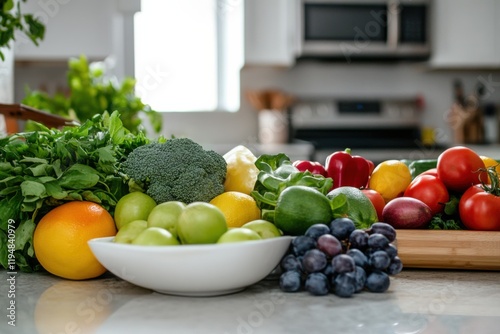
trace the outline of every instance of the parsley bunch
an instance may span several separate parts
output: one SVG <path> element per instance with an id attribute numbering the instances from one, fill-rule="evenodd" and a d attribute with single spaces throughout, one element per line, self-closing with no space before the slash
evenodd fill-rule
<path id="1" fill-rule="evenodd" d="M 83 200 L 99 203 L 112 214 L 118 200 L 130 191 L 121 171 L 121 165 L 131 151 L 149 142 L 143 133 L 133 134 L 124 127 L 117 111 L 110 115 L 106 112 L 93 117 L 78 127 L 68 127 L 61 130 L 48 128 L 39 124 L 39 130 L 15 134 L 0 140 L 0 225 L 0 264 L 7 269 L 8 257 L 8 222 L 13 220 L 15 229 L 15 253 L 16 265 L 22 271 L 36 271 L 41 268 L 34 254 L 32 237 L 37 223 L 51 209 L 68 201 Z"/>

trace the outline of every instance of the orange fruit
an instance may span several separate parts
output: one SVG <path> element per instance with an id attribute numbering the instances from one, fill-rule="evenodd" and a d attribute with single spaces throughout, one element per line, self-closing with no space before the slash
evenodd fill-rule
<path id="1" fill-rule="evenodd" d="M 36 257 L 44 269 L 57 276 L 69 279 L 80 280 L 94 278 L 103 274 L 106 270 L 96 259 L 87 243 L 91 239 L 99 237 L 107 237 L 116 235 L 116 227 L 112 216 L 102 207 L 96 203 L 85 201 L 71 201 L 54 208 L 45 215 L 36 226 L 33 237 L 33 244 Z"/>
<path id="2" fill-rule="evenodd" d="M 252 196 L 241 192 L 231 191 L 220 194 L 209 202 L 220 209 L 226 218 L 227 227 L 240 227 L 246 223 L 261 218 L 261 212 Z"/>

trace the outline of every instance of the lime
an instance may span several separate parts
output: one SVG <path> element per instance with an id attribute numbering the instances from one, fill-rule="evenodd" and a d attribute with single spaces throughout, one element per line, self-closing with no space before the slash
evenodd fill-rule
<path id="1" fill-rule="evenodd" d="M 169 232 L 165 229 L 158 227 L 148 227 L 140 233 L 133 239 L 131 243 L 135 245 L 156 246 L 164 246 L 179 245 L 178 240 Z"/>
<path id="2" fill-rule="evenodd" d="M 154 207 L 150 213 L 147 219 L 147 223 L 148 227 L 160 227 L 165 229 L 169 231 L 172 235 L 177 236 L 176 227 L 177 222 L 180 215 L 183 210 L 187 205 L 183 203 L 178 201 L 168 201 L 160 204 Z"/>
<path id="3" fill-rule="evenodd" d="M 144 230 L 147 228 L 147 221 L 143 220 L 135 220 L 124 225 L 117 233 L 113 241 L 117 243 L 131 243 L 134 238 Z"/>
<path id="4" fill-rule="evenodd" d="M 156 202 L 148 195 L 144 193 L 136 191 L 125 195 L 119 199 L 115 208 L 114 219 L 116 226 L 118 230 L 126 224 L 135 220 L 147 220 L 148 217 L 153 208 L 156 206 Z"/>
<path id="5" fill-rule="evenodd" d="M 327 198 L 331 199 L 333 211 L 335 218 L 342 217 L 348 217 L 353 220 L 357 228 L 368 228 L 374 223 L 378 221 L 377 211 L 370 200 L 360 189 L 349 186 L 343 186 L 332 190 L 327 194 Z"/>
<path id="6" fill-rule="evenodd" d="M 239 227 L 241 228 L 234 228 L 226 232 L 218 239 L 217 243 L 221 244 L 222 243 L 231 243 L 247 241 L 258 240 L 262 240 L 261 236 L 255 231 L 250 229 Z"/>
<path id="7" fill-rule="evenodd" d="M 221 235 L 225 233 L 228 229 L 225 217 L 221 210 L 212 204 L 204 202 L 194 202 L 187 205 L 179 216 L 176 226 L 177 234 L 182 244 L 212 244 L 217 242 Z"/>

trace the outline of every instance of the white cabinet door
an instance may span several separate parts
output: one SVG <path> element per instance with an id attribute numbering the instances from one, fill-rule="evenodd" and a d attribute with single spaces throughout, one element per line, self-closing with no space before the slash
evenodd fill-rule
<path id="1" fill-rule="evenodd" d="M 245 30 L 244 39 L 245 53 L 245 65 L 268 65 L 289 66 L 294 64 L 295 60 L 295 47 L 296 43 L 295 39 L 296 27 L 296 11 L 298 4 L 298 0 L 247 0 L 245 3 L 245 22 L 244 26 Z"/>
<path id="2" fill-rule="evenodd" d="M 442 68 L 465 68 L 496 67 L 500 66 L 500 1 L 494 0 L 434 0 L 434 15 L 432 23 L 433 35 L 433 54 L 430 61 L 433 67 Z"/>
<path id="3" fill-rule="evenodd" d="M 128 9 L 126 5 L 134 5 L 136 9 L 140 7 L 140 0 L 42 0 L 38 1 L 28 1 L 21 4 L 24 13 L 32 13 L 42 21 L 46 26 L 45 38 L 41 42 L 39 46 L 35 46 L 25 36 L 19 36 L 15 44 L 15 60 L 26 60 L 30 61 L 45 60 L 65 60 L 71 57 L 85 55 L 90 59 L 102 59 L 114 53 L 121 48 L 123 43 L 121 35 L 125 18 L 124 14 Z"/>

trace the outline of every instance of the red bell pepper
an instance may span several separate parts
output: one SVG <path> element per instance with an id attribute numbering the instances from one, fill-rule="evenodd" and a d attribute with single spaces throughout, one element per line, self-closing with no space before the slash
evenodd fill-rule
<path id="1" fill-rule="evenodd" d="M 294 161 L 292 165 L 298 169 L 299 171 L 303 172 L 307 170 L 314 174 L 318 174 L 324 176 L 324 177 L 328 177 L 327 171 L 326 171 L 324 166 L 320 163 L 315 161 L 299 160 L 295 161 Z"/>
<path id="2" fill-rule="evenodd" d="M 333 189 L 343 186 L 350 186 L 358 188 L 366 187 L 370 175 L 373 168 L 373 162 L 360 156 L 356 156 L 351 155 L 351 151 L 348 147 L 345 151 L 340 151 L 332 153 L 326 158 L 325 167 L 329 177 L 333 179 Z"/>

